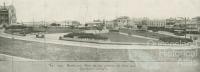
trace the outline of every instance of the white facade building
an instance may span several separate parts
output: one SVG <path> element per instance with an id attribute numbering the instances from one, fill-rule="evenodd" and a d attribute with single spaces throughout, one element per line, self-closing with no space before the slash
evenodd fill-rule
<path id="1" fill-rule="evenodd" d="M 166 20 L 161 20 L 156 19 L 152 20 L 147 20 L 147 26 L 150 27 L 165 27 L 166 25 Z"/>

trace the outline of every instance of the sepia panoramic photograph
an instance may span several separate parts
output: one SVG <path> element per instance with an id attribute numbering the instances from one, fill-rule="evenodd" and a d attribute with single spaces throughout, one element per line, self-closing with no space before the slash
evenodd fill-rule
<path id="1" fill-rule="evenodd" d="M 0 0 L 0 72 L 199 72 L 200 70 L 200 0 Z"/>

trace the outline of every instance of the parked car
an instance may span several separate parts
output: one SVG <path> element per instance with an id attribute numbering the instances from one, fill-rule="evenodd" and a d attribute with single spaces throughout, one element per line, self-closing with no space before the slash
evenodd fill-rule
<path id="1" fill-rule="evenodd" d="M 36 34 L 36 38 L 45 38 L 45 35 L 43 34 Z"/>

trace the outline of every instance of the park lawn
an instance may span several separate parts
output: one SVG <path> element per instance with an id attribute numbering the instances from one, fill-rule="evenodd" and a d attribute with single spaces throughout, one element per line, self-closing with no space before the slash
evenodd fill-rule
<path id="1" fill-rule="evenodd" d="M 154 38 L 158 39 L 162 37 L 172 37 L 172 36 L 161 34 L 153 32 L 141 31 L 130 30 L 126 29 L 123 29 L 119 31 L 121 32 L 130 34 L 137 35 L 147 37 Z"/>
<path id="2" fill-rule="evenodd" d="M 113 33 L 105 33 L 99 34 L 107 37 L 109 38 L 107 39 L 109 39 L 113 42 L 125 42 L 138 43 L 146 43 L 150 40 L 148 39 L 147 39 L 136 37 L 125 35 L 120 34 L 116 32 L 111 32 Z"/>
<path id="3" fill-rule="evenodd" d="M 39 60 L 58 60 L 75 61 L 105 61 L 103 60 L 110 61 L 115 60 L 120 61 L 120 60 L 124 61 L 129 60 L 128 57 L 128 50 L 124 49 L 105 49 L 101 49 L 86 47 L 76 46 L 64 45 L 56 44 L 44 43 L 28 41 L 11 39 L 0 37 L 0 54 L 4 54 L 8 55 L 15 56 L 32 59 Z"/>

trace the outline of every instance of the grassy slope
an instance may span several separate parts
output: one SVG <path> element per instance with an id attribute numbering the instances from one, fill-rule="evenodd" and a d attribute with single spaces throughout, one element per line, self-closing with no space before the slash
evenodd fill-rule
<path id="1" fill-rule="evenodd" d="M 137 50 L 133 49 L 131 50 L 121 49 L 115 50 L 117 49 L 100 49 L 85 47 L 72 46 L 64 45 L 51 44 L 35 42 L 26 41 L 18 40 L 14 40 L 0 37 L 0 53 L 16 56 L 28 58 L 40 60 L 70 60 L 75 61 L 73 60 L 78 60 L 103 61 L 113 61 L 111 60 L 120 61 L 125 61 L 130 60 L 129 57 L 129 51 L 135 52 L 140 51 L 144 52 L 156 57 L 157 58 L 159 54 L 158 53 L 159 50 L 155 49 L 156 50 L 147 50 L 149 49 L 141 50 Z M 199 56 L 198 54 L 198 59 L 200 59 Z"/>
<path id="2" fill-rule="evenodd" d="M 6 54 L 17 56 L 34 59 L 43 60 L 96 60 L 94 61 L 103 60 L 128 60 L 127 51 L 128 50 L 112 50 L 110 49 L 108 50 L 92 48 L 84 47 L 70 46 L 62 45 L 50 44 L 34 42 L 27 41 L 17 40 L 8 39 L 0 37 L 0 52 Z"/>

